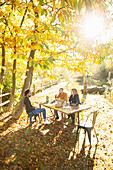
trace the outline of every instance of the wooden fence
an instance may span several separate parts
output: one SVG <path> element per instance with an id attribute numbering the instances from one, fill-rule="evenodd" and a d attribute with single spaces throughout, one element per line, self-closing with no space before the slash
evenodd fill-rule
<path id="1" fill-rule="evenodd" d="M 2 103 L 2 100 L 0 100 L 0 107 L 1 107 L 9 103 L 11 101 L 9 100 L 8 100 Z M 9 93 L 4 93 L 6 94 L 1 94 L 0 97 L 0 99 L 5 96 L 7 96 L 11 94 Z"/>
<path id="2" fill-rule="evenodd" d="M 54 85 L 59 83 L 59 79 L 57 80 L 49 81 L 45 83 L 38 83 L 40 84 L 37 83 L 32 85 L 31 90 L 32 88 L 33 94 L 34 94 L 45 89 L 50 87 Z M 2 112 L 2 106 L 3 106 L 9 103 L 11 101 L 9 100 L 8 100 L 2 103 L 2 97 L 10 95 L 10 93 L 4 93 L 6 94 L 1 94 L 0 97 L 0 109 Z"/>
<path id="3" fill-rule="evenodd" d="M 33 96 L 36 92 L 37 93 L 41 91 L 54 85 L 59 83 L 59 79 L 57 80 L 49 81 L 44 83 L 40 82 L 42 83 L 36 83 L 32 85 L 31 89 L 33 93 Z"/>

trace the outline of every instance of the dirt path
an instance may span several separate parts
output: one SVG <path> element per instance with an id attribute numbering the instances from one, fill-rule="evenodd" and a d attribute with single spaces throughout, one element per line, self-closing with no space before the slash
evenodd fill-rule
<path id="1" fill-rule="evenodd" d="M 36 94 L 34 94 L 36 95 L 32 97 L 32 102 L 37 103 L 40 101 L 41 101 L 41 102 L 46 100 L 46 96 L 48 96 L 52 99 L 54 100 L 55 94 L 57 94 L 59 92 L 59 88 L 61 88 L 61 87 L 65 89 L 63 90 L 67 92 L 66 88 L 65 88 L 67 84 L 66 82 L 62 82 L 58 84 L 44 90 L 43 91 Z"/>

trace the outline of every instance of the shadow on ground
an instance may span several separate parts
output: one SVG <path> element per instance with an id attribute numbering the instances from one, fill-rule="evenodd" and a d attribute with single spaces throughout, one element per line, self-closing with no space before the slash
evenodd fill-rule
<path id="1" fill-rule="evenodd" d="M 64 125 L 63 127 L 61 121 L 53 121 L 52 124 L 48 125 L 43 125 L 39 127 L 38 127 L 36 123 L 33 124 L 32 127 L 27 127 L 19 130 L 15 132 L 12 132 L 3 137 L 0 142 L 1 151 L 0 154 L 0 168 L 5 169 L 37 169 L 35 168 L 42 169 L 76 169 L 93 169 L 95 156 L 96 151 L 94 151 L 94 154 L 91 159 L 90 152 L 91 148 L 85 152 L 85 139 L 83 142 L 82 149 L 81 147 L 80 152 L 77 151 L 77 147 L 75 143 L 76 131 L 76 127 L 71 125 L 69 121 L 70 120 L 65 119 L 64 121 Z M 9 126 L 12 120 L 10 118 L 9 122 Z M 7 124 L 3 126 L 5 126 L 8 128 Z"/>
<path id="2" fill-rule="evenodd" d="M 8 115 L 1 119 L 0 122 L 4 122 L 4 123 L 0 128 L 0 133 L 1 133 L 7 130 L 12 124 L 17 122 L 17 121 L 13 119 L 12 114 L 8 114 Z"/>

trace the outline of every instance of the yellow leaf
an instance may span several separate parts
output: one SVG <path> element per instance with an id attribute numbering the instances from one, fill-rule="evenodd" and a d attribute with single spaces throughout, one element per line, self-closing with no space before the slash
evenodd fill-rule
<path id="1" fill-rule="evenodd" d="M 53 12 L 55 9 L 55 0 L 53 0 Z"/>
<path id="2" fill-rule="evenodd" d="M 0 10 L 0 18 L 2 16 L 2 12 Z"/>
<path id="3" fill-rule="evenodd" d="M 13 72 L 14 74 L 16 72 L 16 68 Z"/>
<path id="4" fill-rule="evenodd" d="M 52 22 L 56 21 L 55 20 L 56 13 L 53 14 Z"/>
<path id="5" fill-rule="evenodd" d="M 63 4 L 64 0 L 61 0 L 61 6 L 63 6 Z"/>
<path id="6" fill-rule="evenodd" d="M 63 20 L 62 14 L 60 14 L 62 13 L 58 14 L 59 21 L 62 22 Z"/>

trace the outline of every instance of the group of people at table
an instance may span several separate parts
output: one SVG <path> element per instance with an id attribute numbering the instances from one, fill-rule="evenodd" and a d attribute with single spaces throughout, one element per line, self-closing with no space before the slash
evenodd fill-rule
<path id="1" fill-rule="evenodd" d="M 46 119 L 46 109 L 44 108 L 39 108 L 32 106 L 32 105 L 29 99 L 32 95 L 31 91 L 29 90 L 31 89 L 26 89 L 25 91 L 24 106 L 25 104 L 27 114 L 30 116 L 30 114 L 33 114 L 35 118 L 36 121 L 36 119 L 37 113 L 41 113 L 41 112 L 43 113 L 44 123 L 44 124 L 48 124 L 52 123 L 48 121 Z M 59 94 L 57 95 L 55 95 L 55 101 L 66 102 L 66 103 L 69 102 L 69 106 L 70 105 L 77 105 L 81 104 L 80 101 L 78 93 L 76 89 L 74 87 L 71 91 L 71 94 L 69 98 L 69 101 L 68 101 L 68 97 L 67 93 L 64 92 L 63 88 L 60 88 L 59 90 Z M 68 115 L 68 118 L 70 118 L 71 116 L 72 120 L 72 124 L 74 124 L 75 116 L 74 112 L 73 114 Z M 55 119 L 59 119 L 58 111 L 57 110 L 53 111 L 55 112 L 55 117 L 56 115 Z"/>

